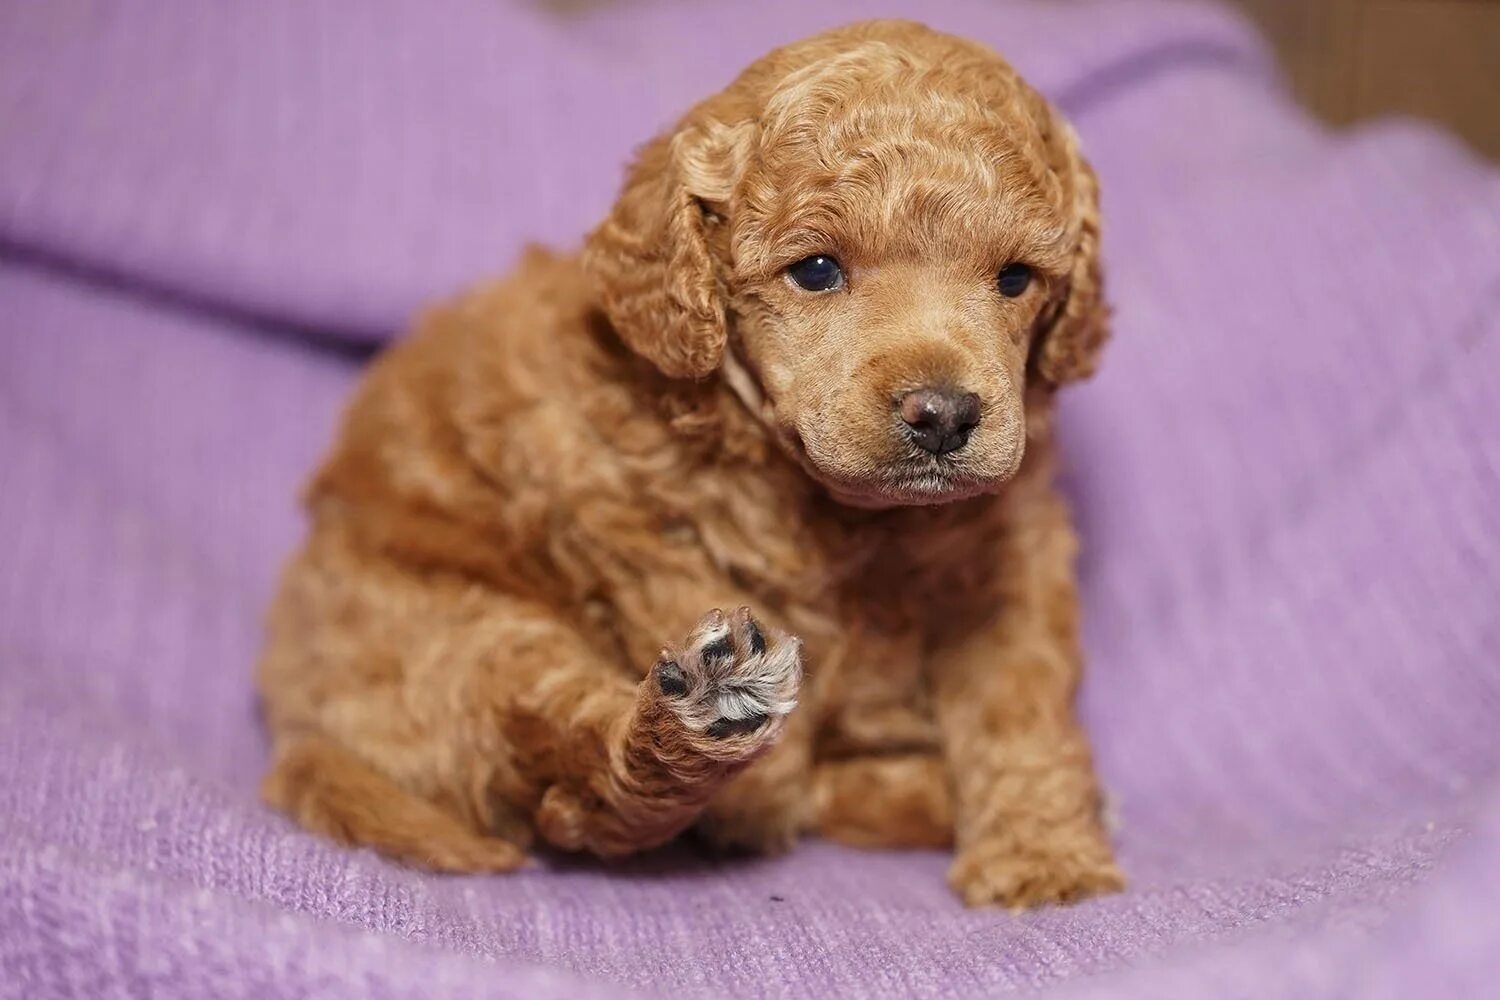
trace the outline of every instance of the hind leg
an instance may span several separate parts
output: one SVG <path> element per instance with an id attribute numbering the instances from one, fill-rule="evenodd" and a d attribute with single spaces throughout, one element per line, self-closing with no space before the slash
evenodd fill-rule
<path id="1" fill-rule="evenodd" d="M 261 668 L 261 685 L 280 756 L 266 785 L 267 798 L 311 829 L 416 863 L 463 871 L 515 866 L 511 851 L 495 853 L 494 834 L 520 845 L 534 833 L 565 849 L 615 856 L 661 844 L 694 820 L 712 794 L 778 739 L 801 682 L 800 645 L 790 637 L 761 631 L 744 608 L 731 615 L 713 612 L 644 674 L 613 662 L 577 627 L 539 606 L 460 581 L 416 577 L 351 555 L 332 538 L 317 539 L 289 574 L 272 618 L 272 642 Z"/>
<path id="2" fill-rule="evenodd" d="M 262 798 L 310 830 L 343 844 L 369 846 L 397 860 L 436 871 L 497 872 L 511 871 L 526 861 L 523 848 L 507 840 L 485 835 L 434 804 L 407 791 L 350 752 L 322 737 L 297 737 L 277 748 L 273 765 L 262 784 Z"/>

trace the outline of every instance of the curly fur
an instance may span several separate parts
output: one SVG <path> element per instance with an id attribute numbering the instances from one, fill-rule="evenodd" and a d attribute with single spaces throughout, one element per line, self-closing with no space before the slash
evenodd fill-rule
<path id="1" fill-rule="evenodd" d="M 1117 888 L 1122 883 L 1099 820 L 1099 791 L 1071 705 L 1080 670 L 1069 516 L 1054 492 L 1050 412 L 1056 387 L 1091 373 L 1107 329 L 1097 258 L 1097 188 L 1070 129 L 990 50 L 907 22 L 864 22 L 773 51 L 642 151 L 613 210 L 576 258 L 532 251 L 509 278 L 435 311 L 371 367 L 307 496 L 313 529 L 283 578 L 259 679 L 277 751 L 264 793 L 310 829 L 429 867 L 465 871 L 515 868 L 533 839 L 610 856 L 657 845 L 690 827 L 724 847 L 781 850 L 807 831 L 866 846 L 955 845 L 951 882 L 967 902 L 1025 906 Z M 965 447 L 940 460 L 912 447 L 892 400 L 937 382 L 977 393 L 983 418 Z M 813 295 L 786 280 L 785 266 L 814 252 L 837 255 L 849 278 L 842 291 Z M 1031 265 L 1038 279 L 1018 298 L 1000 296 L 994 274 L 1013 260 Z"/>

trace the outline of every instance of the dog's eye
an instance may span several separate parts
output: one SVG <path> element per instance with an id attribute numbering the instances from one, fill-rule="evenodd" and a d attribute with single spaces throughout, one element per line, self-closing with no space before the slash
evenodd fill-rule
<path id="1" fill-rule="evenodd" d="M 787 273 L 798 286 L 808 291 L 818 292 L 834 290 L 842 286 L 844 278 L 840 265 L 834 258 L 824 255 L 817 255 L 799 261 L 788 268 Z"/>
<path id="2" fill-rule="evenodd" d="M 1022 295 L 1030 285 L 1033 275 L 1031 268 L 1025 264 L 1013 263 L 1007 265 L 1001 269 L 998 275 L 998 287 L 1002 295 L 1013 298 Z"/>

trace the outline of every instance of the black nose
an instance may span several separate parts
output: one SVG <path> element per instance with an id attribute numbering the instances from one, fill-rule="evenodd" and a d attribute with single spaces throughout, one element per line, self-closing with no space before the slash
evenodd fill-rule
<path id="1" fill-rule="evenodd" d="M 907 394 L 900 399 L 898 406 L 913 441 L 924 450 L 935 455 L 946 454 L 965 446 L 973 430 L 980 422 L 980 402 L 977 394 L 949 389 L 923 388 Z"/>

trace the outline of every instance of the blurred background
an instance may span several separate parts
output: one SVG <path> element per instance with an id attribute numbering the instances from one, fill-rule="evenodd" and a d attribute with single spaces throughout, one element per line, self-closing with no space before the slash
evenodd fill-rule
<path id="1" fill-rule="evenodd" d="M 1330 124 L 1343 125 L 1390 113 L 1413 115 L 1443 124 L 1491 160 L 1500 159 L 1500 0 L 1225 0 L 1248 16 L 1272 44 L 1293 92 L 1306 107 Z M 544 5 L 564 14 L 614 4 L 620 0 L 544 0 Z"/>
<path id="2" fill-rule="evenodd" d="M 618 983 L 673 996 L 990 996 L 1066 983 L 1069 997 L 1493 996 L 1500 973 L 1500 740 L 1500 393 L 1500 0 L 287 0 L 0 0 L 0 996 L 188 996 L 612 996 Z M 264 607 L 305 525 L 295 500 L 366 360 L 428 304 L 507 270 L 528 241 L 572 248 L 613 202 L 630 151 L 769 47 L 843 21 L 896 13 L 996 46 L 1074 122 L 1101 180 L 1115 337 L 1098 378 L 1069 391 L 1058 421 L 1076 523 L 1089 671 L 1081 704 L 1097 764 L 1114 801 L 1130 894 L 1027 916 L 959 911 L 940 854 L 858 854 L 819 844 L 735 872 L 538 866 L 500 881 L 428 878 L 298 832 L 256 799 L 268 752 L 252 685 Z"/>
<path id="3" fill-rule="evenodd" d="M 1295 93 L 1307 107 L 1332 124 L 1346 124 L 1384 113 L 1413 114 L 1445 124 L 1491 160 L 1500 159 L 1500 3 L 1495 0 L 1234 0 L 1271 40 Z"/>

